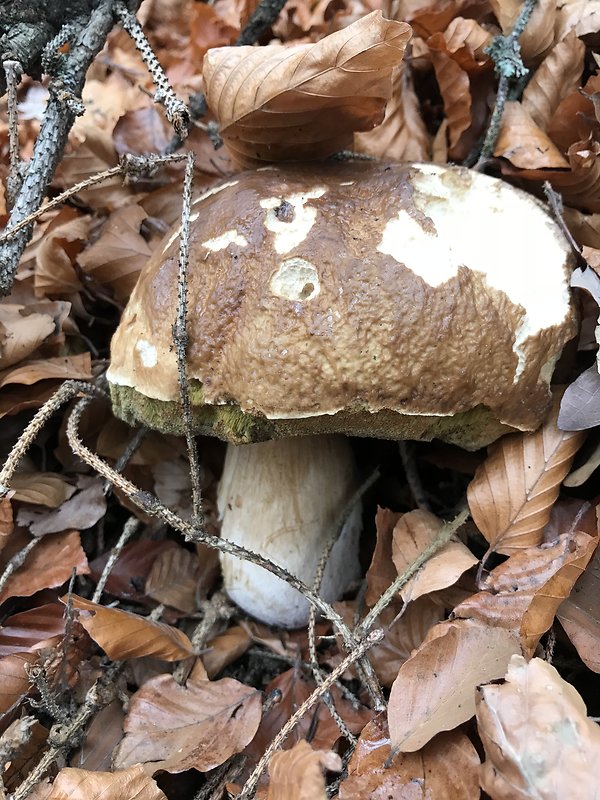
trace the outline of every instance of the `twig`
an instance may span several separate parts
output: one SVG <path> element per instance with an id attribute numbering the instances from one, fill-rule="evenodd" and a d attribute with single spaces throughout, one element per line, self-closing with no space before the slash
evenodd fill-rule
<path id="1" fill-rule="evenodd" d="M 65 628 L 61 646 L 62 650 L 62 658 L 60 670 L 57 683 L 63 692 L 67 690 L 68 686 L 68 674 L 67 670 L 68 666 L 68 649 L 72 641 L 72 634 L 75 617 L 73 602 L 73 596 L 75 580 L 77 573 L 76 567 L 73 567 L 67 593 L 67 601 L 64 612 Z"/>
<path id="2" fill-rule="evenodd" d="M 235 43 L 236 46 L 241 46 L 254 44 L 268 29 L 277 19 L 287 0 L 261 0 L 250 16 L 246 24 Z"/>
<path id="3" fill-rule="evenodd" d="M 21 185 L 20 162 L 20 155 L 18 133 L 17 87 L 22 75 L 22 67 L 19 61 L 8 59 L 3 62 L 3 66 L 6 77 L 9 136 L 9 148 L 10 172 L 7 181 L 7 190 L 9 205 L 13 204 Z"/>
<path id="4" fill-rule="evenodd" d="M 6 584 L 13 573 L 17 571 L 24 563 L 29 553 L 41 542 L 42 537 L 34 538 L 30 541 L 8 561 L 0 578 L 0 593 L 5 588 Z"/>
<path id="5" fill-rule="evenodd" d="M 193 652 L 198 653 L 204 649 L 207 640 L 216 622 L 220 619 L 228 619 L 233 615 L 234 611 L 224 591 L 220 590 L 213 595 L 204 605 L 204 614 L 194 631 L 191 638 Z M 185 684 L 195 660 L 194 655 L 192 657 L 179 662 L 173 673 L 174 680 L 181 685 Z"/>
<path id="6" fill-rule="evenodd" d="M 177 98 L 162 67 L 155 55 L 135 15 L 121 2 L 116 2 L 115 7 L 115 13 L 123 28 L 132 39 L 144 62 L 151 76 L 156 89 L 154 100 L 164 106 L 167 118 L 173 127 L 177 136 L 181 139 L 187 138 L 190 117 L 186 104 Z"/>
<path id="7" fill-rule="evenodd" d="M 419 509 L 430 510 L 430 505 L 428 501 L 426 492 L 424 490 L 415 461 L 412 454 L 412 443 L 408 443 L 404 441 L 398 443 L 402 463 L 407 481 L 409 487 L 416 505 Z"/>
<path id="8" fill-rule="evenodd" d="M 523 65 L 519 43 L 519 39 L 531 16 L 537 0 L 525 0 L 516 19 L 512 30 L 508 36 L 497 35 L 485 51 L 491 56 L 495 63 L 495 70 L 499 76 L 499 80 L 495 104 L 478 160 L 473 169 L 481 170 L 493 154 L 500 130 L 502 116 L 512 83 L 522 78 L 528 74 L 528 69 Z"/>
<path id="9" fill-rule="evenodd" d="M 273 740 L 246 782 L 236 800 L 250 800 L 254 793 L 257 783 L 268 764 L 272 756 L 285 740 L 300 720 L 322 697 L 349 667 L 360 659 L 369 649 L 383 638 L 383 631 L 376 629 L 370 633 L 355 648 L 325 679 L 321 685 L 316 688 L 284 725 Z"/>
<path id="10" fill-rule="evenodd" d="M 122 472 L 125 467 L 133 455 L 140 445 L 149 429 L 144 426 L 142 426 L 134 432 L 134 434 L 128 442 L 118 459 L 115 463 L 114 468 L 116 472 Z M 112 489 L 110 482 L 106 481 L 104 485 L 104 494 L 107 495 Z"/>
<path id="11" fill-rule="evenodd" d="M 561 195 L 555 191 L 549 181 L 545 181 L 543 185 L 544 193 L 553 213 L 555 220 L 559 226 L 574 252 L 581 258 L 581 248 L 575 240 L 564 219 L 564 207 Z"/>
<path id="12" fill-rule="evenodd" d="M 45 194 L 64 149 L 69 131 L 80 108 L 81 94 L 87 71 L 93 60 L 102 47 L 113 25 L 112 0 L 99 0 L 87 19 L 77 26 L 77 33 L 62 61 L 60 73 L 52 78 L 49 85 L 49 97 L 40 131 L 34 147 L 33 155 L 26 169 L 22 185 L 12 209 L 8 226 L 13 227 L 39 207 Z M 0 294 L 5 295 L 10 293 L 19 261 L 31 234 L 31 226 L 29 225 L 0 247 Z"/>
<path id="13" fill-rule="evenodd" d="M 422 566 L 439 550 L 447 544 L 455 533 L 468 518 L 470 514 L 468 508 L 464 508 L 452 521 L 448 522 L 442 527 L 434 540 L 393 582 L 385 591 L 354 631 L 355 635 L 362 636 L 374 625 L 378 617 L 394 598 L 399 591 Z"/>
<path id="14" fill-rule="evenodd" d="M 187 320 L 187 276 L 189 260 L 189 240 L 192 185 L 194 162 L 194 153 L 190 152 L 187 157 L 182 202 L 178 276 L 178 295 L 177 316 L 172 331 L 173 341 L 177 358 L 179 390 L 184 422 L 192 489 L 193 513 L 192 519 L 195 526 L 202 527 L 204 520 L 202 508 L 201 483 L 202 479 L 196 440 L 193 429 L 193 418 L 187 371 L 187 349 L 188 343 Z"/>
<path id="15" fill-rule="evenodd" d="M 107 581 L 110 574 L 116 563 L 123 548 L 127 542 L 135 533 L 140 525 L 140 521 L 133 516 L 128 519 L 118 540 L 113 548 L 101 574 L 92 597 L 92 602 L 99 603 Z"/>

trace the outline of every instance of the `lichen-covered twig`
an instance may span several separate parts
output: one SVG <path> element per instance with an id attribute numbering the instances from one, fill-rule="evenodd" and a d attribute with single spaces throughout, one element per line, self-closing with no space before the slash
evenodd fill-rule
<path id="1" fill-rule="evenodd" d="M 8 118 L 10 172 L 7 181 L 7 191 L 9 206 L 13 204 L 21 185 L 20 163 L 20 155 L 18 133 L 17 88 L 22 75 L 22 68 L 20 62 L 10 59 L 3 61 L 3 66 L 6 78 Z"/>

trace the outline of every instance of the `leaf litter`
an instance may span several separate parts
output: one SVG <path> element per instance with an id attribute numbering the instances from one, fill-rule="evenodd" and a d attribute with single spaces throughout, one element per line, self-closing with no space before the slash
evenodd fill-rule
<path id="1" fill-rule="evenodd" d="M 457 449 L 418 444 L 412 461 L 425 486 L 428 507 L 416 508 L 397 455 L 365 446 L 366 460 L 381 462 L 382 476 L 370 501 L 364 540 L 365 583 L 335 608 L 351 630 L 371 613 L 384 636 L 369 650 L 369 662 L 385 690 L 386 711 L 376 709 L 360 667 L 350 666 L 328 693 L 339 719 L 336 723 L 317 685 L 347 654 L 327 621 L 319 622 L 313 648 L 306 631 L 282 632 L 243 618 L 220 595 L 215 552 L 185 543 L 96 477 L 69 452 L 62 410 L 49 422 L 0 501 L 0 589 L 4 612 L 0 632 L 0 743 L 17 748 L 3 767 L 7 789 L 17 794 L 52 747 L 57 726 L 89 715 L 65 746 L 31 787 L 30 798 L 158 799 L 228 788 L 234 796 L 291 716 L 316 693 L 320 697 L 270 758 L 255 795 L 276 800 L 324 797 L 335 790 L 340 800 L 389 796 L 441 800 L 448 797 L 559 798 L 577 789 L 583 799 L 594 798 L 599 726 L 588 718 L 577 688 L 600 714 L 589 680 L 599 672 L 600 622 L 595 477 L 600 401 L 593 329 L 598 312 L 588 296 L 586 332 L 561 359 L 562 400 L 539 432 L 507 436 L 471 461 L 478 468 L 468 486 Z M 244 167 L 292 157 L 320 157 L 348 147 L 373 157 L 440 162 L 468 160 L 487 130 L 498 81 L 489 47 L 499 31 L 508 36 L 523 5 L 515 0 L 386 2 L 384 12 L 366 0 L 289 1 L 256 46 L 231 47 L 257 7 L 255 2 L 220 0 L 209 6 L 187 0 L 146 0 L 139 12 L 146 34 L 180 98 L 204 89 L 210 111 L 185 144 L 196 153 L 197 192 Z M 81 189 L 73 201 L 40 217 L 21 263 L 12 296 L 0 300 L 0 411 L 6 455 L 21 429 L 64 379 L 96 381 L 106 365 L 109 340 L 140 270 L 179 215 L 182 169 L 173 165 L 132 184 L 117 178 Z M 600 239 L 600 72 L 593 44 L 600 30 L 598 3 L 538 1 L 520 40 L 528 85 L 505 105 L 490 171 L 540 196 L 545 180 L 562 195 L 562 216 L 588 266 L 574 271 L 573 290 L 599 299 Z M 113 166 L 124 153 L 159 152 L 171 142 L 171 130 L 150 96 L 155 88 L 135 49 L 120 30 L 91 69 L 83 95 L 86 111 L 76 122 L 52 187 L 56 193 Z M 185 449 L 175 438 L 148 432 L 120 470 L 187 520 L 192 510 Z M 472 520 L 432 556 L 381 610 L 380 595 L 435 541 L 443 519 L 450 516 L 467 487 Z M 136 432 L 103 410 L 85 420 L 85 442 L 115 466 Z M 30 158 L 47 94 L 27 76 L 19 90 L 21 151 Z M 217 533 L 216 488 L 224 457 L 221 445 L 202 441 L 207 528 Z M 132 511 L 142 524 L 118 554 L 115 547 Z M 34 719 L 30 742 L 18 742 L 14 719 Z M 209 126 L 217 126 L 226 146 L 215 151 Z M 589 449 L 580 453 L 583 431 L 590 431 Z M 4 138 L 8 131 L 5 105 L 0 118 Z M 93 589 L 107 579 L 96 603 Z M 547 767 L 532 773 L 532 760 Z"/>

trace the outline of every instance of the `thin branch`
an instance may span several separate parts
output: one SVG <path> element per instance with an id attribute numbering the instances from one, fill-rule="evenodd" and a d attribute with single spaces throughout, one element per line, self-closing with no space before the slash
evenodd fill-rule
<path id="1" fill-rule="evenodd" d="M 125 524 L 122 532 L 117 542 L 113 548 L 98 581 L 92 598 L 92 602 L 99 603 L 107 581 L 110 574 L 116 563 L 123 548 L 128 541 L 135 533 L 140 525 L 140 521 L 135 517 L 130 517 Z"/>
<path id="2" fill-rule="evenodd" d="M 365 639 L 358 643 L 354 651 L 344 658 L 340 664 L 330 673 L 320 686 L 316 688 L 284 725 L 273 740 L 246 782 L 236 800 L 250 800 L 254 793 L 257 783 L 272 757 L 301 719 L 323 696 L 348 668 L 356 662 L 374 645 L 383 639 L 383 631 L 376 629 L 367 635 Z"/>
<path id="3" fill-rule="evenodd" d="M 10 172 L 7 181 L 8 202 L 12 206 L 20 188 L 21 182 L 20 165 L 21 167 L 18 131 L 17 87 L 21 79 L 23 69 L 19 61 L 8 59 L 3 62 L 3 66 L 6 77 L 9 136 L 9 148 Z"/>
<path id="4" fill-rule="evenodd" d="M 430 505 L 425 491 L 423 487 L 413 454 L 413 444 L 401 440 L 398 444 L 402 463 L 408 485 L 416 505 L 419 509 L 430 510 Z"/>
<path id="5" fill-rule="evenodd" d="M 29 554 L 41 541 L 43 537 L 38 537 L 31 540 L 8 561 L 0 578 L 0 593 L 4 590 L 5 586 L 12 574 L 18 570 L 23 565 Z"/>

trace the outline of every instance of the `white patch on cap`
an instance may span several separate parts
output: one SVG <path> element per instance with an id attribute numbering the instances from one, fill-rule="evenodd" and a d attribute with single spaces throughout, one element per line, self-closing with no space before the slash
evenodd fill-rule
<path id="1" fill-rule="evenodd" d="M 233 180 L 225 183 L 211 188 L 206 191 L 202 194 L 193 200 L 192 205 L 195 205 L 216 194 L 222 191 L 227 188 L 232 187 L 238 184 L 240 182 L 237 180 Z"/>
<path id="2" fill-rule="evenodd" d="M 489 286 L 504 293 L 511 302 L 524 309 L 525 314 L 515 334 L 513 349 L 518 359 L 514 380 L 515 384 L 526 367 L 525 341 L 543 330 L 562 323 L 569 312 L 569 286 L 565 269 L 566 249 L 555 232 L 555 225 L 543 212 L 533 213 L 535 201 L 518 194 L 514 189 L 498 180 L 475 174 L 462 193 L 444 183 L 444 169 L 432 164 L 420 165 L 412 180 L 415 206 L 428 217 L 433 224 L 431 232 L 426 231 L 404 208 L 386 224 L 377 250 L 403 264 L 434 288 L 456 276 L 461 266 L 483 274 Z"/>
<path id="3" fill-rule="evenodd" d="M 134 347 L 139 354 L 144 367 L 149 368 L 156 366 L 158 359 L 156 347 L 145 340 L 139 340 Z"/>
<path id="4" fill-rule="evenodd" d="M 292 301 L 303 302 L 310 300 L 320 292 L 320 283 L 318 273 L 314 265 L 304 259 L 298 258 L 290 258 L 281 263 L 277 272 L 273 274 L 270 283 L 271 291 L 276 295 Z"/>
<path id="5" fill-rule="evenodd" d="M 317 210 L 311 206 L 306 207 L 305 204 L 308 200 L 321 198 L 326 192 L 326 188 L 318 187 L 309 191 L 290 195 L 286 197 L 273 197 L 264 199 L 260 201 L 261 208 L 266 209 L 265 227 L 275 234 L 274 250 L 279 254 L 285 254 L 300 244 L 307 236 L 316 221 Z M 276 211 L 284 202 L 290 204 L 293 208 L 293 217 L 288 221 L 277 218 Z"/>
<path id="6" fill-rule="evenodd" d="M 241 247 L 247 246 L 248 242 L 246 238 L 235 230 L 232 229 L 225 232 L 219 236 L 208 240 L 202 243 L 202 246 L 213 252 L 224 250 L 229 244 L 235 244 Z"/>

